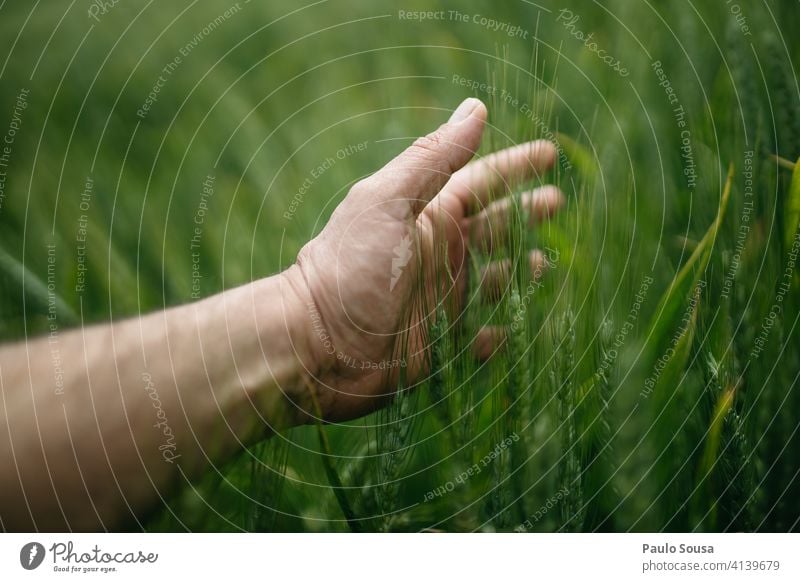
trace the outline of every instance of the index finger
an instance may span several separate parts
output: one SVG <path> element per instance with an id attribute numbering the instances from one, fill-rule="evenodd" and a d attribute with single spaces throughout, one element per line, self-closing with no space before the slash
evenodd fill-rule
<path id="1" fill-rule="evenodd" d="M 459 199 L 467 215 L 476 213 L 486 206 L 498 192 L 507 192 L 516 184 L 541 176 L 554 165 L 558 153 L 554 144 L 546 140 L 537 140 L 517 145 L 488 155 L 467 165 L 463 168 L 455 172 L 444 188 L 442 193 Z"/>

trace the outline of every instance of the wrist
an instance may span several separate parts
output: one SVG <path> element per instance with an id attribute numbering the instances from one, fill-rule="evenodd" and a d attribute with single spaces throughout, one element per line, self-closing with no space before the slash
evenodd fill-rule
<path id="1" fill-rule="evenodd" d="M 282 430 L 311 422 L 317 416 L 311 391 L 320 373 L 319 361 L 313 348 L 309 311 L 310 294 L 299 267 L 293 266 L 280 274 L 255 281 L 207 299 L 201 310 L 207 332 L 230 355 L 230 359 L 211 367 L 220 370 L 214 382 L 215 401 L 220 403 L 228 422 L 243 442 L 255 442 Z"/>
<path id="2" fill-rule="evenodd" d="M 294 381 L 287 385 L 284 393 L 291 409 L 289 416 L 293 425 L 312 424 L 320 415 L 324 416 L 329 407 L 327 392 L 321 385 L 320 378 L 324 376 L 329 367 L 328 362 L 330 358 L 326 351 L 324 338 L 319 337 L 319 330 L 324 330 L 319 311 L 311 293 L 305 276 L 299 265 L 293 265 L 279 275 L 281 295 L 285 308 L 285 327 L 297 363 L 298 371 Z"/>

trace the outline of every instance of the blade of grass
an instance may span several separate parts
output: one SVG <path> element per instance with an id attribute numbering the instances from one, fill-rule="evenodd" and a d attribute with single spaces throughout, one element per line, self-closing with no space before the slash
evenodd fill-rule
<path id="1" fill-rule="evenodd" d="M 332 461 L 333 456 L 327 434 L 322 424 L 322 411 L 318 401 L 314 387 L 309 385 L 309 391 L 315 408 L 317 419 L 315 424 L 321 449 L 323 454 L 321 456 L 324 469 L 334 494 L 351 531 L 357 533 L 363 530 L 351 506 L 340 478 Z"/>

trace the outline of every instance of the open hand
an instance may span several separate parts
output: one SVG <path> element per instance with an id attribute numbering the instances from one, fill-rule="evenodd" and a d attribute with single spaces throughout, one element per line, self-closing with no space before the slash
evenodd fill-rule
<path id="1" fill-rule="evenodd" d="M 288 273 L 309 317 L 308 350 L 313 360 L 306 366 L 312 377 L 322 413 L 327 421 L 355 418 L 376 409 L 396 388 L 397 367 L 407 366 L 412 379 L 423 367 L 425 319 L 431 314 L 417 313 L 409 318 L 405 310 L 420 290 L 433 296 L 453 293 L 451 304 L 462 308 L 470 246 L 491 245 L 491 238 L 499 236 L 511 203 L 508 197 L 491 201 L 492 196 L 512 184 L 540 175 L 554 164 L 557 149 L 547 141 L 529 142 L 489 155 L 468 165 L 480 143 L 487 115 L 486 107 L 478 99 L 466 99 L 440 129 L 420 139 L 375 174 L 357 183 L 337 208 L 323 231 L 300 251 L 296 266 Z M 522 194 L 522 207 L 530 216 L 530 225 L 549 216 L 564 202 L 561 192 L 551 185 Z M 484 328 L 474 341 L 478 357 L 492 353 L 503 336 L 494 329 Z M 481 274 L 482 285 L 489 289 L 500 287 L 508 266 L 498 262 Z M 411 349 L 408 361 L 398 361 L 394 347 L 398 337 L 403 333 Z M 540 273 L 545 260 L 540 251 L 530 252 L 531 270 Z M 449 288 L 434 290 L 435 282 L 444 280 Z M 433 251 L 446 240 L 447 254 Z M 446 255 L 449 265 L 437 264 L 437 257 Z M 418 285 L 421 276 L 426 284 Z"/>

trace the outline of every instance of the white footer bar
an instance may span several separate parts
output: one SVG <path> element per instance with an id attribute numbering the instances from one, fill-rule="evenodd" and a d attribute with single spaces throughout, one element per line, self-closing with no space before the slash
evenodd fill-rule
<path id="1" fill-rule="evenodd" d="M 800 535 L 770 534 L 359 534 L 5 534 L 0 535 L 0 580 L 32 580 L 63 579 L 141 580 L 149 575 L 163 581 L 169 576 L 202 575 L 202 579 L 225 579 L 236 582 L 240 579 L 293 580 L 318 580 L 328 582 L 447 580 L 582 580 L 646 580 L 800 580 Z"/>

